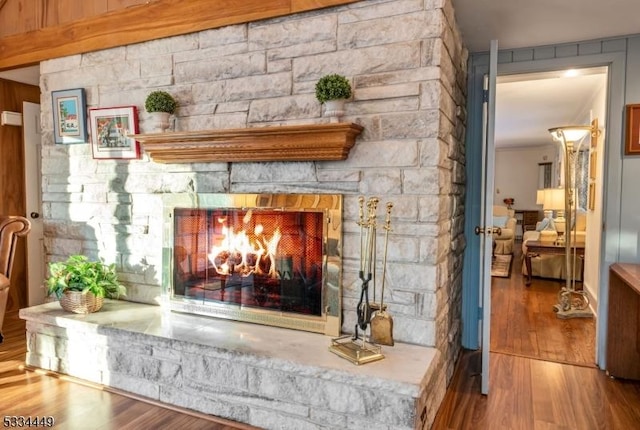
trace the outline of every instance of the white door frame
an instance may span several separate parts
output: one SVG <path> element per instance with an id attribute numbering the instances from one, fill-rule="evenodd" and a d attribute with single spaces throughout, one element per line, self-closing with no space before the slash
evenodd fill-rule
<path id="1" fill-rule="evenodd" d="M 621 185 L 621 178 L 613 179 L 621 174 L 620 144 L 624 135 L 622 110 L 612 107 L 624 105 L 624 91 L 625 55 L 622 51 L 605 54 L 599 54 L 514 63 L 500 64 L 498 68 L 498 76 L 522 73 L 544 72 L 565 69 L 604 66 L 608 67 L 608 82 L 606 114 L 607 133 L 603 142 L 604 146 L 605 162 L 603 170 L 603 196 L 602 215 L 603 225 L 608 226 L 603 230 L 600 254 L 600 275 L 598 293 L 596 336 L 596 364 L 601 368 L 606 368 L 606 336 L 608 313 L 608 298 L 609 294 L 608 281 L 609 275 L 608 266 L 618 260 L 619 238 L 615 226 L 619 219 L 613 216 L 620 207 L 620 190 L 615 188 Z"/>
<path id="2" fill-rule="evenodd" d="M 32 306 L 43 303 L 46 295 L 44 285 L 45 272 L 44 257 L 44 239 L 42 213 L 41 168 L 41 140 L 40 117 L 40 105 L 28 102 L 23 102 L 23 140 L 25 159 L 24 173 L 25 177 L 25 212 L 31 223 L 31 230 L 26 239 L 27 249 L 27 304 Z"/>
<path id="3" fill-rule="evenodd" d="M 609 288 L 609 266 L 618 261 L 620 253 L 621 231 L 622 145 L 624 135 L 623 122 L 623 109 L 625 97 L 626 51 L 621 50 L 613 52 L 579 55 L 564 57 L 502 63 L 498 65 L 498 75 L 539 72 L 562 69 L 604 66 L 608 67 L 608 92 L 606 114 L 607 132 L 603 143 L 604 147 L 603 190 L 603 232 L 600 252 L 601 260 L 597 311 L 596 338 L 596 364 L 601 368 L 606 368 L 606 340 Z M 473 272 L 477 272 L 478 256 L 474 254 L 473 247 L 468 247 L 465 253 L 465 267 L 463 271 L 463 328 L 462 339 L 464 348 L 479 349 L 477 325 L 473 321 L 481 318 L 478 309 L 479 281 Z M 488 55 L 482 53 L 471 62 L 469 87 L 470 103 L 468 108 L 470 121 L 475 118 L 474 103 L 478 102 L 480 84 L 477 71 L 488 70 Z M 467 210 L 465 228 L 468 243 L 474 243 L 473 224 L 479 217 L 477 210 L 480 198 L 479 194 L 471 184 L 466 203 Z M 470 154 L 480 135 L 477 125 L 478 122 L 469 122 L 467 154 Z M 468 181 L 479 181 L 480 178 L 477 165 L 481 162 L 468 157 Z"/>
<path id="4" fill-rule="evenodd" d="M 480 268 L 482 315 L 482 336 L 481 343 L 482 365 L 481 388 L 482 394 L 488 394 L 489 390 L 490 356 L 491 299 L 491 272 L 492 242 L 491 238 L 493 227 L 493 196 L 495 169 L 495 119 L 498 40 L 491 40 L 489 74 L 485 77 L 484 91 L 488 94 L 483 104 L 483 132 L 481 205 L 483 232 L 480 254 L 481 262 Z"/>

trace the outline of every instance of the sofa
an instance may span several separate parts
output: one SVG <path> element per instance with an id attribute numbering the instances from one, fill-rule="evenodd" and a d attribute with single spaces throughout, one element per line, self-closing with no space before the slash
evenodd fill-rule
<path id="1" fill-rule="evenodd" d="M 566 263 L 564 255 L 540 255 L 531 258 L 532 276 L 536 277 L 560 279 L 566 279 Z M 586 212 L 578 212 L 576 218 L 573 230 L 571 232 L 572 241 L 579 242 L 585 242 L 586 236 Z M 522 267 L 522 273 L 525 277 L 528 275 L 524 259 L 527 252 L 527 242 L 539 240 L 542 222 L 538 222 L 536 230 L 528 231 L 524 232 L 522 247 L 523 256 Z M 583 261 L 578 258 L 576 268 L 577 280 L 581 281 L 582 266 Z"/>
<path id="2" fill-rule="evenodd" d="M 493 227 L 499 227 L 501 231 L 500 233 L 493 233 L 494 249 L 494 254 L 512 254 L 514 245 L 517 221 L 515 217 L 515 213 L 513 209 L 510 209 L 505 206 L 493 205 Z"/>

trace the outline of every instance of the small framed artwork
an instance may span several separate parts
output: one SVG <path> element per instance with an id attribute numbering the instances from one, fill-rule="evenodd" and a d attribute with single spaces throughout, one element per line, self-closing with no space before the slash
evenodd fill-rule
<path id="1" fill-rule="evenodd" d="M 640 155 L 640 104 L 632 104 L 626 106 L 626 125 L 625 148 L 625 155 Z"/>
<path id="2" fill-rule="evenodd" d="M 597 159 L 597 152 L 595 151 L 591 151 L 589 155 L 589 178 L 594 180 L 596 179 Z"/>
<path id="3" fill-rule="evenodd" d="M 52 92 L 52 104 L 54 120 L 54 138 L 56 144 L 64 144 L 83 143 L 87 142 L 86 113 L 86 102 L 84 88 L 79 88 Z"/>
<path id="4" fill-rule="evenodd" d="M 125 107 L 101 108 L 90 109 L 90 118 L 93 158 L 96 159 L 135 159 L 139 157 L 139 145 L 137 141 L 129 136 L 138 133 L 138 123 L 137 110 L 135 106 L 123 106 Z"/>
<path id="5" fill-rule="evenodd" d="M 591 183 L 589 184 L 588 193 L 588 209 L 592 211 L 595 210 L 595 183 Z"/>
<path id="6" fill-rule="evenodd" d="M 596 148 L 598 143 L 598 139 L 600 135 L 598 120 L 596 117 L 595 119 L 593 119 L 591 123 L 592 129 L 593 130 L 591 134 L 591 148 Z"/>

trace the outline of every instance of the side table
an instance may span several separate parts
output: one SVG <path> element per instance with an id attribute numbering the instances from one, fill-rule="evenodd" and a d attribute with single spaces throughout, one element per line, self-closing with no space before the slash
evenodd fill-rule
<path id="1" fill-rule="evenodd" d="M 525 263 L 527 271 L 527 277 L 525 283 L 526 287 L 530 285 L 532 281 L 532 277 L 531 258 L 540 255 L 565 255 L 565 243 L 560 244 L 556 242 L 534 241 L 530 240 L 526 242 L 527 252 L 525 255 Z M 572 248 L 580 258 L 584 259 L 584 254 L 585 246 L 584 242 L 577 242 L 572 244 Z M 582 264 L 581 277 L 580 279 L 583 279 L 584 271 L 584 264 Z"/>

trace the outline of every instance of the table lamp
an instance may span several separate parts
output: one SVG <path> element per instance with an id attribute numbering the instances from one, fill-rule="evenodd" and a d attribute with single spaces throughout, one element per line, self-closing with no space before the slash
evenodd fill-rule
<path id="1" fill-rule="evenodd" d="M 547 190 L 548 189 L 538 189 L 536 195 L 536 204 L 539 205 L 544 205 L 545 199 L 545 194 Z M 543 208 L 544 213 L 544 217 L 547 218 L 551 219 L 553 215 L 553 211 L 551 210 L 546 210 Z"/>
<path id="2" fill-rule="evenodd" d="M 565 192 L 564 188 L 551 188 L 544 190 L 544 195 L 543 208 L 545 212 L 550 211 L 556 211 L 556 218 L 553 219 L 553 223 L 556 229 L 552 230 L 545 230 L 541 231 L 540 239 L 544 241 L 554 241 L 557 239 L 562 240 L 563 233 L 565 232 L 566 221 L 564 217 L 565 203 Z"/>

